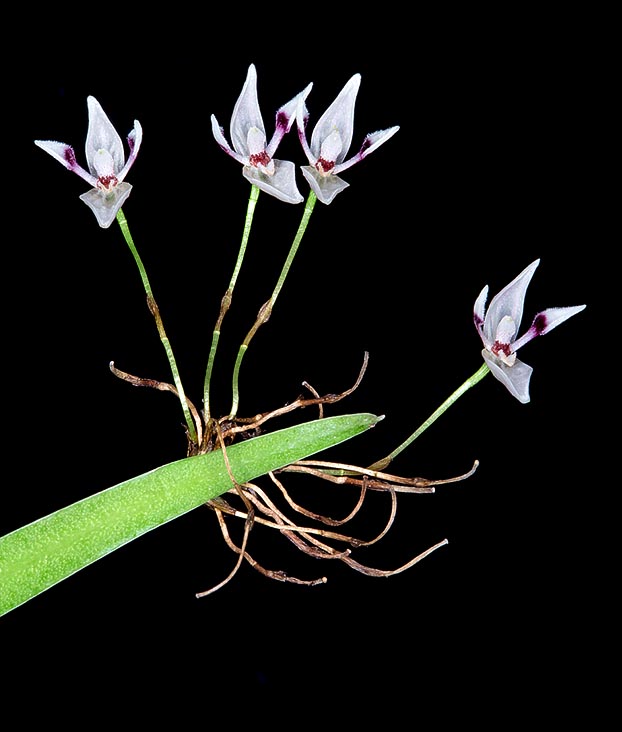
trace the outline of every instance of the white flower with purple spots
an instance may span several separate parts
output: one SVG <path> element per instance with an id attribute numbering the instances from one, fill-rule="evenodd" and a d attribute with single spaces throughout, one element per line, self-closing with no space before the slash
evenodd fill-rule
<path id="1" fill-rule="evenodd" d="M 232 145 L 228 142 L 215 116 L 211 114 L 212 132 L 221 149 L 244 166 L 243 175 L 253 185 L 282 201 L 295 204 L 303 201 L 303 197 L 298 190 L 295 179 L 295 166 L 293 162 L 274 159 L 274 155 L 281 141 L 293 124 L 299 99 L 304 99 L 311 90 L 311 83 L 302 92 L 277 110 L 275 128 L 272 138 L 268 142 L 258 101 L 257 90 L 257 76 L 255 66 L 251 64 L 241 93 L 235 105 L 230 124 L 230 134 Z"/>
<path id="2" fill-rule="evenodd" d="M 529 283 L 540 261 L 539 258 L 524 269 L 518 276 L 492 299 L 486 312 L 485 305 L 488 293 L 488 286 L 484 287 L 474 304 L 474 322 L 484 345 L 482 356 L 493 375 L 522 403 L 530 402 L 529 383 L 533 368 L 516 358 L 516 352 L 527 343 L 536 337 L 547 333 L 567 319 L 585 309 L 586 305 L 546 309 L 536 315 L 529 329 L 521 336 L 517 337 L 522 317 L 524 300 Z"/>
<path id="3" fill-rule="evenodd" d="M 142 127 L 136 119 L 127 139 L 130 153 L 126 163 L 122 140 L 99 103 L 92 95 L 87 99 L 89 122 L 86 143 L 86 157 L 89 170 L 86 170 L 77 163 L 75 152 L 72 146 L 60 142 L 45 140 L 35 140 L 36 145 L 47 152 L 67 168 L 77 174 L 93 187 L 80 197 L 93 211 L 101 228 L 108 228 L 114 220 L 119 209 L 130 194 L 132 186 L 123 181 L 134 162 L 142 140 Z"/>
<path id="4" fill-rule="evenodd" d="M 337 97 L 324 113 L 315 126 L 309 143 L 306 136 L 306 127 L 309 115 L 303 99 L 299 103 L 297 113 L 297 123 L 299 138 L 310 166 L 301 166 L 304 176 L 319 200 L 325 204 L 330 204 L 337 194 L 350 185 L 337 175 L 359 162 L 385 142 L 399 130 L 397 126 L 371 133 L 366 136 L 358 153 L 345 161 L 353 135 L 355 103 L 361 80 L 361 74 L 354 74 L 347 83 Z"/>

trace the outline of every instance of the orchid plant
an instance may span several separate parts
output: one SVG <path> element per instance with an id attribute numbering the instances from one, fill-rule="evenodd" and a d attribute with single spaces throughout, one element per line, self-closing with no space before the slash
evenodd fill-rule
<path id="1" fill-rule="evenodd" d="M 297 122 L 299 138 L 309 162 L 309 166 L 301 166 L 302 173 L 316 196 L 323 204 L 330 204 L 338 193 L 350 185 L 337 175 L 361 161 L 394 135 L 399 130 L 398 126 L 367 134 L 357 154 L 345 161 L 353 136 L 355 103 L 361 80 L 360 74 L 354 74 L 346 84 L 337 97 L 319 119 L 313 130 L 310 143 L 307 141 L 306 130 L 309 114 L 304 102 L 307 95 L 300 96 L 297 107 Z"/>
<path id="2" fill-rule="evenodd" d="M 290 130 L 294 121 L 299 102 L 306 98 L 312 87 L 311 83 L 297 96 L 277 110 L 274 133 L 268 142 L 258 101 L 257 88 L 257 76 L 255 67 L 252 63 L 248 71 L 246 80 L 233 112 L 230 126 L 231 146 L 225 137 L 224 130 L 218 123 L 215 114 L 211 116 L 213 134 L 221 149 L 243 165 L 243 175 L 253 185 L 282 201 L 295 204 L 304 201 L 297 187 L 295 177 L 295 166 L 293 162 L 274 159 L 274 155 L 282 139 Z"/>
<path id="3" fill-rule="evenodd" d="M 474 322 L 484 345 L 482 355 L 487 366 L 495 377 L 500 381 L 519 402 L 526 403 L 530 402 L 529 383 L 533 368 L 517 359 L 516 354 L 518 350 L 539 335 L 544 335 L 566 320 L 584 309 L 585 305 L 547 309 L 535 315 L 531 327 L 518 339 L 517 332 L 520 326 L 527 287 L 540 261 L 538 259 L 525 268 L 519 275 L 491 300 L 488 312 L 485 308 L 488 291 L 488 285 L 483 288 L 475 303 L 474 310 Z"/>
<path id="4" fill-rule="evenodd" d="M 354 548 L 379 541 L 388 531 L 395 515 L 397 493 L 433 493 L 436 486 L 465 479 L 474 473 L 478 463 L 462 475 L 441 479 L 399 476 L 385 471 L 388 465 L 469 389 L 491 372 L 521 404 L 528 403 L 532 368 L 517 358 L 517 351 L 539 335 L 543 335 L 584 309 L 585 305 L 549 308 L 537 314 L 528 330 L 518 337 L 527 287 L 540 261 L 533 261 L 486 305 L 488 286 L 484 287 L 475 301 L 474 322 L 482 344 L 483 365 L 392 453 L 366 466 L 308 458 L 374 427 L 383 418 L 369 413 L 324 416 L 324 408 L 349 396 L 363 378 L 368 355 L 354 384 L 341 393 L 322 396 L 305 382 L 309 395 L 249 418 L 239 417 L 239 373 L 243 357 L 259 327 L 267 322 L 301 243 L 317 200 L 328 206 L 350 185 L 338 175 L 360 162 L 399 131 L 398 125 L 367 134 L 357 154 L 347 158 L 354 132 L 354 108 L 361 81 L 360 73 L 352 76 L 318 120 L 308 141 L 306 130 L 310 116 L 306 104 L 312 88 L 311 83 L 275 112 L 275 129 L 269 140 L 258 103 L 256 67 L 251 64 L 230 121 L 230 143 L 215 115 L 211 116 L 212 133 L 219 148 L 243 166 L 243 175 L 251 185 L 243 233 L 233 272 L 215 321 L 205 375 L 202 408 L 195 406 L 186 393 L 151 285 L 122 208 L 133 187 L 124 180 L 137 158 L 144 133 L 137 120 L 127 138 L 129 153 L 126 161 L 122 140 L 97 99 L 87 97 L 88 123 L 85 152 L 88 169 L 82 167 L 71 144 L 48 140 L 35 140 L 36 145 L 92 186 L 81 198 L 93 212 L 100 227 L 107 229 L 116 220 L 138 268 L 146 298 L 169 363 L 173 383 L 160 382 L 127 373 L 110 364 L 112 373 L 133 384 L 168 391 L 178 397 L 186 422 L 187 456 L 74 503 L 0 538 L 0 615 L 5 614 L 117 548 L 203 504 L 214 511 L 225 540 L 238 559 L 222 583 L 196 594 L 201 598 L 225 585 L 245 560 L 264 575 L 283 581 L 312 585 L 327 581 L 324 575 L 307 581 L 265 568 L 248 553 L 250 530 L 258 524 L 277 530 L 308 556 L 320 559 L 339 559 L 358 572 L 379 578 L 403 572 L 446 543 L 445 538 L 394 570 L 382 570 L 361 563 L 351 555 Z M 210 385 L 221 331 L 247 248 L 260 191 L 290 205 L 305 202 L 301 219 L 275 286 L 239 348 L 232 376 L 232 404 L 228 413 L 217 418 L 210 407 Z M 328 482 L 357 487 L 361 496 L 349 517 L 340 522 L 305 509 L 290 498 L 283 480 L 292 473 L 303 473 Z M 368 490 L 387 492 L 392 502 L 391 518 L 381 535 L 367 541 L 336 531 L 360 510 Z M 306 164 L 299 167 L 309 188 L 305 201 L 297 186 L 295 162 L 274 158 L 280 143 L 295 124 Z M 254 436 L 273 419 L 309 405 L 319 409 L 318 419 Z M 277 508 L 267 489 L 254 482 L 263 477 L 269 479 L 269 486 L 285 497 L 294 517 Z M 244 520 L 244 537 L 239 546 L 234 543 L 227 528 L 227 517 Z"/>
<path id="5" fill-rule="evenodd" d="M 77 161 L 73 146 L 61 142 L 36 140 L 35 144 L 47 152 L 67 168 L 75 173 L 92 186 L 91 190 L 79 197 L 93 211 L 101 228 L 109 228 L 121 207 L 131 193 L 132 186 L 124 181 L 137 156 L 142 140 L 142 128 L 137 119 L 127 138 L 130 154 L 126 162 L 121 138 L 97 100 L 90 95 L 87 99 L 89 122 L 86 141 L 86 158 L 89 170 L 85 170 Z"/>

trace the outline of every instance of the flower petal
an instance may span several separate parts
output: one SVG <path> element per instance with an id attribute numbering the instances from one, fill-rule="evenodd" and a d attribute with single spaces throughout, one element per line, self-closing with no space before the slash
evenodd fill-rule
<path id="1" fill-rule="evenodd" d="M 306 128 L 309 117 L 309 113 L 303 98 L 301 98 L 298 103 L 296 113 L 296 121 L 299 140 L 309 163 L 313 166 L 317 162 L 317 157 L 313 155 L 308 143 L 306 135 Z"/>
<path id="2" fill-rule="evenodd" d="M 310 92 L 313 85 L 311 82 L 305 89 L 284 105 L 277 110 L 275 122 L 275 130 L 271 139 L 266 148 L 267 154 L 272 157 L 285 134 L 289 132 L 296 118 L 298 107 L 300 103 L 304 104 L 304 101 Z"/>
<path id="3" fill-rule="evenodd" d="M 240 155 L 249 156 L 247 141 L 248 128 L 256 127 L 265 134 L 265 129 L 257 97 L 257 76 L 255 66 L 251 64 L 248 70 L 246 79 L 241 93 L 235 105 L 231 120 L 230 134 L 233 147 Z"/>
<path id="4" fill-rule="evenodd" d="M 584 303 L 583 305 L 551 308 L 545 310 L 535 316 L 532 327 L 536 327 L 539 331 L 538 335 L 543 335 L 549 332 L 563 322 L 574 315 L 582 311 L 587 307 Z"/>
<path id="5" fill-rule="evenodd" d="M 330 204 L 337 194 L 349 186 L 347 182 L 335 175 L 322 176 L 313 166 L 301 166 L 302 173 L 319 200 L 326 205 Z"/>
<path id="6" fill-rule="evenodd" d="M 243 174 L 246 179 L 254 185 L 269 194 L 284 202 L 295 204 L 302 202 L 304 200 L 297 188 L 295 177 L 295 166 L 293 162 L 273 159 L 275 167 L 275 171 L 273 175 L 266 175 L 257 168 L 252 166 L 244 166 L 243 170 Z"/>
<path id="7" fill-rule="evenodd" d="M 529 388 L 529 383 L 533 368 L 517 359 L 512 366 L 505 365 L 486 349 L 482 349 L 482 355 L 491 372 L 501 383 L 505 385 L 512 395 L 522 403 L 527 403 L 530 401 Z"/>
<path id="8" fill-rule="evenodd" d="M 101 149 L 107 150 L 113 158 L 115 173 L 119 173 L 125 166 L 125 158 L 122 140 L 99 103 L 93 96 L 88 96 L 87 101 L 89 117 L 89 123 L 86 141 L 86 156 L 89 169 L 92 175 L 97 176 L 93 162 L 97 153 Z"/>
<path id="9" fill-rule="evenodd" d="M 574 306 L 552 308 L 546 309 L 536 315 L 531 326 L 527 332 L 513 343 L 513 350 L 517 350 L 536 337 L 547 333 L 560 324 L 569 318 L 585 309 L 586 305 Z"/>
<path id="10" fill-rule="evenodd" d="M 518 331 L 522 317 L 525 296 L 527 288 L 540 261 L 538 258 L 527 267 L 510 283 L 499 292 L 491 301 L 484 319 L 483 334 L 486 343 L 493 343 L 496 337 L 496 332 L 499 322 L 508 315 L 513 320 Z"/>
<path id="11" fill-rule="evenodd" d="M 134 126 L 132 130 L 128 135 L 127 140 L 130 151 L 130 154 L 123 168 L 119 171 L 117 176 L 119 183 L 123 181 L 135 161 L 137 155 L 141 145 L 143 133 L 142 128 L 138 120 L 134 120 Z"/>
<path id="12" fill-rule="evenodd" d="M 97 183 L 97 178 L 92 175 L 77 163 L 73 147 L 67 144 L 54 141 L 49 141 L 35 140 L 34 144 L 47 152 L 69 170 L 77 174 L 91 186 L 95 187 Z"/>
<path id="13" fill-rule="evenodd" d="M 108 228 L 114 220 L 119 209 L 123 204 L 131 192 L 132 186 L 127 183 L 120 183 L 108 191 L 104 191 L 97 188 L 92 189 L 86 193 L 79 196 L 80 199 L 89 206 L 95 215 L 101 228 Z"/>
<path id="14" fill-rule="evenodd" d="M 372 133 L 367 135 L 358 153 L 347 161 L 335 166 L 333 172 L 337 174 L 357 163 L 361 161 L 382 144 L 392 137 L 400 128 L 398 125 L 390 128 Z"/>
<path id="15" fill-rule="evenodd" d="M 482 333 L 485 314 L 485 307 L 488 295 L 489 288 L 486 284 L 475 301 L 473 315 L 475 325 L 483 339 L 483 333 Z"/>
<path id="16" fill-rule="evenodd" d="M 310 144 L 310 149 L 316 160 L 320 155 L 321 146 L 323 142 L 335 128 L 339 131 L 342 142 L 342 149 L 335 161 L 338 165 L 344 160 L 351 144 L 353 134 L 355 101 L 361 82 L 361 74 L 355 74 L 350 78 L 337 97 L 320 118 L 313 131 Z"/>
<path id="17" fill-rule="evenodd" d="M 224 130 L 217 121 L 215 116 L 211 115 L 212 132 L 216 141 L 223 151 L 232 157 L 238 162 L 244 165 L 249 164 L 249 158 L 233 150 L 229 143 L 224 136 Z"/>

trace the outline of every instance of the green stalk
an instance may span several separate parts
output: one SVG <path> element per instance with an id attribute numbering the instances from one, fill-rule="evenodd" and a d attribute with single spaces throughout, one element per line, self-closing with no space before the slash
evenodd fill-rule
<path id="1" fill-rule="evenodd" d="M 256 206 L 260 191 L 257 186 L 252 185 L 248 203 L 242 239 L 233 273 L 227 290 L 222 298 L 220 312 L 214 328 L 204 383 L 204 419 L 206 426 L 210 418 L 210 385 L 212 372 L 223 320 L 231 304 L 233 292 L 246 250 Z"/>
<path id="2" fill-rule="evenodd" d="M 160 315 L 145 268 L 139 255 L 130 232 L 127 220 L 121 208 L 116 217 L 127 244 L 133 256 L 139 271 L 147 297 L 147 305 L 155 320 L 157 329 L 168 359 L 176 388 L 184 414 L 189 435 L 193 442 L 197 444 L 197 433 L 180 378 L 175 358 Z"/>
<path id="3" fill-rule="evenodd" d="M 307 199 L 300 224 L 271 297 L 260 309 L 256 320 L 240 347 L 237 356 L 234 368 L 232 388 L 232 404 L 229 417 L 234 418 L 237 414 L 239 403 L 239 370 L 244 356 L 252 339 L 260 326 L 267 322 L 271 315 L 273 307 L 283 286 L 306 229 L 317 199 L 312 189 Z"/>
<path id="4" fill-rule="evenodd" d="M 453 404 L 469 389 L 479 382 L 490 371 L 485 362 L 474 375 L 468 379 L 444 401 L 442 405 L 433 412 L 428 419 L 424 421 L 418 429 L 414 432 L 392 452 L 384 458 L 372 464 L 368 469 L 381 471 L 385 469 L 393 459 L 411 444 L 416 439 Z"/>
<path id="5" fill-rule="evenodd" d="M 179 460 L 128 480 L 59 510 L 0 538 L 0 617 L 92 563 L 142 535 L 228 491 L 233 485 L 222 451 Z M 383 418 L 365 413 L 315 420 L 237 443 L 226 449 L 232 474 L 239 485 L 349 439 L 372 427 Z"/>

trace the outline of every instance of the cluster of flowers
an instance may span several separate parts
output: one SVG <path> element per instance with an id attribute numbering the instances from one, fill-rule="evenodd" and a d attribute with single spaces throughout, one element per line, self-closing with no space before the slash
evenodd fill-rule
<path id="1" fill-rule="evenodd" d="M 276 111 L 275 131 L 268 141 L 258 101 L 256 68 L 251 64 L 241 93 L 235 105 L 230 124 L 230 144 L 215 116 L 211 116 L 212 132 L 220 148 L 243 166 L 243 175 L 252 185 L 284 202 L 295 204 L 304 201 L 296 183 L 294 163 L 273 158 L 280 143 L 296 122 L 299 139 L 309 164 L 300 168 L 316 199 L 327 205 L 349 185 L 338 175 L 361 161 L 400 130 L 397 126 L 367 134 L 358 152 L 346 160 L 353 136 L 355 103 L 361 80 L 360 74 L 353 75 L 315 125 L 309 142 L 306 131 L 309 115 L 305 102 L 312 88 L 312 83 Z M 488 286 L 484 287 L 474 305 L 474 321 L 483 344 L 482 356 L 490 371 L 522 403 L 530 402 L 529 385 L 532 368 L 516 358 L 516 351 L 535 337 L 549 332 L 565 320 L 584 309 L 586 305 L 550 308 L 538 313 L 527 331 L 518 338 L 526 290 L 538 264 L 536 259 L 492 299 L 486 312 Z M 121 138 L 96 99 L 90 95 L 88 102 L 89 123 L 86 144 L 88 171 L 78 164 L 73 147 L 62 142 L 35 140 L 36 144 L 91 185 L 92 189 L 79 197 L 93 210 L 100 227 L 108 228 L 133 188 L 125 179 L 136 158 L 142 139 L 142 127 L 136 119 L 127 139 L 130 153 L 126 162 Z"/>
<path id="2" fill-rule="evenodd" d="M 398 126 L 368 134 L 357 154 L 345 161 L 352 140 L 354 121 L 354 107 L 361 80 L 360 74 L 354 74 L 315 126 L 309 143 L 305 132 L 309 114 L 304 102 L 312 88 L 312 83 L 277 111 L 274 132 L 268 143 L 257 94 L 257 76 L 255 66 L 250 65 L 244 86 L 233 110 L 230 127 L 231 145 L 215 116 L 211 116 L 213 134 L 220 147 L 243 166 L 243 175 L 261 190 L 285 202 L 295 204 L 304 201 L 296 185 L 294 163 L 273 158 L 280 143 L 296 121 L 302 147 L 310 164 L 302 167 L 303 175 L 320 201 L 329 205 L 337 194 L 349 185 L 337 175 L 365 158 L 399 130 Z M 123 182 L 136 158 L 142 139 L 142 128 L 137 119 L 127 138 L 130 154 L 126 162 L 121 138 L 96 99 L 91 96 L 88 100 L 89 124 L 86 145 L 88 171 L 78 164 L 73 147 L 61 142 L 36 140 L 36 144 L 91 185 L 93 189 L 80 197 L 93 211 L 101 227 L 109 228 L 131 191 L 131 185 Z"/>

